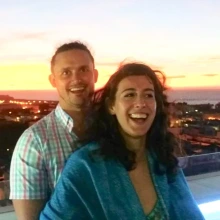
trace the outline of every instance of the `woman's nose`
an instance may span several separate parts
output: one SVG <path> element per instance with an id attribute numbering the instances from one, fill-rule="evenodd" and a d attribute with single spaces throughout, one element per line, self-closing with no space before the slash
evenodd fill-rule
<path id="1" fill-rule="evenodd" d="M 146 106 L 146 102 L 143 101 L 143 100 L 139 100 L 135 102 L 134 107 L 137 108 L 145 108 Z"/>

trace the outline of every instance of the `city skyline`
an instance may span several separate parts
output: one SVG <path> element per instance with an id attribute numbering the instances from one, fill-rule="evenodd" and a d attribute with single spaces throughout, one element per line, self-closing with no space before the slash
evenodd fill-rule
<path id="1" fill-rule="evenodd" d="M 99 71 L 99 80 L 96 87 L 101 87 L 116 69 L 120 62 L 126 59 L 144 62 L 154 68 L 163 71 L 167 77 L 167 85 L 173 88 L 201 88 L 220 88 L 220 30 L 216 27 L 220 27 L 220 2 L 216 0 L 212 1 L 178 1 L 170 0 L 165 2 L 161 0 L 153 1 L 135 0 L 105 1 L 91 1 L 85 0 L 77 3 L 69 0 L 59 1 L 33 2 L 22 0 L 16 3 L 10 0 L 1 4 L 0 13 L 1 36 L 0 41 L 0 90 L 45 90 L 52 89 L 47 77 L 50 73 L 49 62 L 57 46 L 65 42 L 73 40 L 80 40 L 88 44 L 96 60 L 96 66 Z"/>

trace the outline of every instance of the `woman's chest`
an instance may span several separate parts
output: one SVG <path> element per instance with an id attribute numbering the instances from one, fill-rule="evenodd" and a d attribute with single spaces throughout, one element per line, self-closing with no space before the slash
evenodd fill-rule
<path id="1" fill-rule="evenodd" d="M 145 214 L 149 214 L 152 210 L 154 207 L 156 203 L 158 198 L 154 185 L 152 178 L 149 171 L 148 167 L 139 167 L 133 171 L 130 172 L 129 175 L 134 188 L 139 199 Z"/>

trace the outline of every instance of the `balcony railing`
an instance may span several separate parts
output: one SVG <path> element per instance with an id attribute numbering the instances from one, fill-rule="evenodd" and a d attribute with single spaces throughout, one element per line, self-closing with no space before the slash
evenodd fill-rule
<path id="1" fill-rule="evenodd" d="M 4 212 L 4 210 L 7 210 L 2 207 L 12 206 L 12 204 L 11 200 L 9 200 L 10 187 L 8 179 L 7 181 L 0 181 L 0 213 Z"/>
<path id="2" fill-rule="evenodd" d="M 179 163 L 188 179 L 189 178 L 194 178 L 194 176 L 198 175 L 201 177 L 199 178 L 204 178 L 204 175 L 200 175 L 201 174 L 211 173 L 215 174 L 215 172 L 220 170 L 220 153 L 218 152 L 219 153 L 215 153 L 200 155 L 196 155 L 184 157 L 180 157 L 179 159 Z M 11 200 L 9 200 L 9 197 L 10 187 L 8 179 L 7 181 L 0 181 L 0 220 L 3 219 L 14 220 L 16 219 L 14 211 Z M 202 197 L 201 192 L 198 192 L 198 189 L 193 186 L 197 183 L 193 179 L 189 184 L 192 188 L 192 193 L 196 195 L 195 196 L 199 197 L 198 196 Z M 208 187 L 209 192 L 207 192 L 207 196 L 212 196 L 213 192 Z M 218 178 L 217 176 L 215 181 L 219 182 L 219 177 Z M 220 199 L 217 194 L 217 198 L 215 199 Z M 204 179 L 205 182 L 208 179 Z M 219 172 L 218 171 L 218 176 L 219 176 Z M 208 197 L 206 198 L 208 201 Z"/>
<path id="3" fill-rule="evenodd" d="M 179 158 L 179 164 L 183 169 L 185 176 L 193 176 L 203 174 L 220 171 L 220 152 L 216 152 L 216 153 L 205 154 L 201 155 L 194 155 L 190 156 L 182 157 Z"/>

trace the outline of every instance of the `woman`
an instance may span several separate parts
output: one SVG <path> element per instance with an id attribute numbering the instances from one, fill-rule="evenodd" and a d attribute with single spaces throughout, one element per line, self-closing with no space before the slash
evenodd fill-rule
<path id="1" fill-rule="evenodd" d="M 174 154 L 177 145 L 173 136 L 168 130 L 168 103 L 165 95 L 164 78 L 161 72 L 153 70 L 144 64 L 136 63 L 130 63 L 122 66 L 110 78 L 104 88 L 95 93 L 93 101 L 94 105 L 92 114 L 86 140 L 87 144 L 72 155 L 66 165 L 52 197 L 41 214 L 40 219 L 88 219 L 139 220 L 146 219 L 197 220 L 204 219 L 190 192 L 181 170 L 178 166 L 178 162 Z"/>

